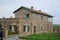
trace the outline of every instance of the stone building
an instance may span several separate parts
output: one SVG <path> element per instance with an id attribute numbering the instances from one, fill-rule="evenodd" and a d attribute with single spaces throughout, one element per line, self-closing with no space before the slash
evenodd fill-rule
<path id="1" fill-rule="evenodd" d="M 46 13 L 41 11 L 42 10 L 37 11 L 39 10 L 34 10 L 33 7 L 29 8 L 21 6 L 21 7 L 14 11 L 13 13 L 15 14 L 15 18 L 10 17 L 12 18 L 7 18 L 3 17 L 2 20 L 2 28 L 6 29 L 7 33 L 5 31 L 6 35 L 15 34 L 24 35 L 35 34 L 46 33 L 53 32 L 53 16 L 50 15 Z"/>

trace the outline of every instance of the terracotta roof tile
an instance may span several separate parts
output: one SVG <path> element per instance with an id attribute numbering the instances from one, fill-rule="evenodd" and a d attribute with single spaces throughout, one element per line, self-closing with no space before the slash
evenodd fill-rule
<path id="1" fill-rule="evenodd" d="M 34 10 L 30 9 L 32 8 L 26 8 L 28 7 L 21 6 L 21 7 L 14 11 L 13 13 L 15 13 L 16 12 L 22 8 L 26 9 L 32 12 L 43 15 L 50 17 L 54 17 L 46 13 L 41 11 L 41 12 L 37 10 L 32 9 Z"/>

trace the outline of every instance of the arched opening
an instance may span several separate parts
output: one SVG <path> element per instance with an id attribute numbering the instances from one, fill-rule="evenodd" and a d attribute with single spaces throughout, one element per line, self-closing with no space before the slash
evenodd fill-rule
<path id="1" fill-rule="evenodd" d="M 10 25 L 9 28 L 8 33 L 9 35 L 18 34 L 18 29 L 17 25 Z"/>
<path id="2" fill-rule="evenodd" d="M 36 26 L 34 26 L 34 33 L 36 33 Z"/>

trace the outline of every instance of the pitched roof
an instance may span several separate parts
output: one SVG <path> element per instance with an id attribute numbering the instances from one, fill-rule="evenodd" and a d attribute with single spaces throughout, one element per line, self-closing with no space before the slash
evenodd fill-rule
<path id="1" fill-rule="evenodd" d="M 44 12 L 39 12 L 41 11 L 35 10 L 33 8 L 33 10 L 30 8 L 25 7 L 21 6 L 21 7 L 14 11 L 13 13 L 17 12 L 18 11 L 22 8 L 23 8 L 32 12 L 43 15 L 50 17 L 54 17 Z"/>

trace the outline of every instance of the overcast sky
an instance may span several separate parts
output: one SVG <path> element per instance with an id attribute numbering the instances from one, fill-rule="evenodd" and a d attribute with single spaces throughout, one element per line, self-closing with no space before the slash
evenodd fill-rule
<path id="1" fill-rule="evenodd" d="M 14 17 L 13 11 L 22 6 L 24 6 L 30 8 L 32 6 L 35 8 L 33 9 L 40 10 L 41 10 L 49 14 L 54 16 L 53 21 L 54 24 L 60 24 L 60 0 L 0 0 L 0 18 L 4 17 L 9 18 L 7 17 L 13 16 Z"/>

